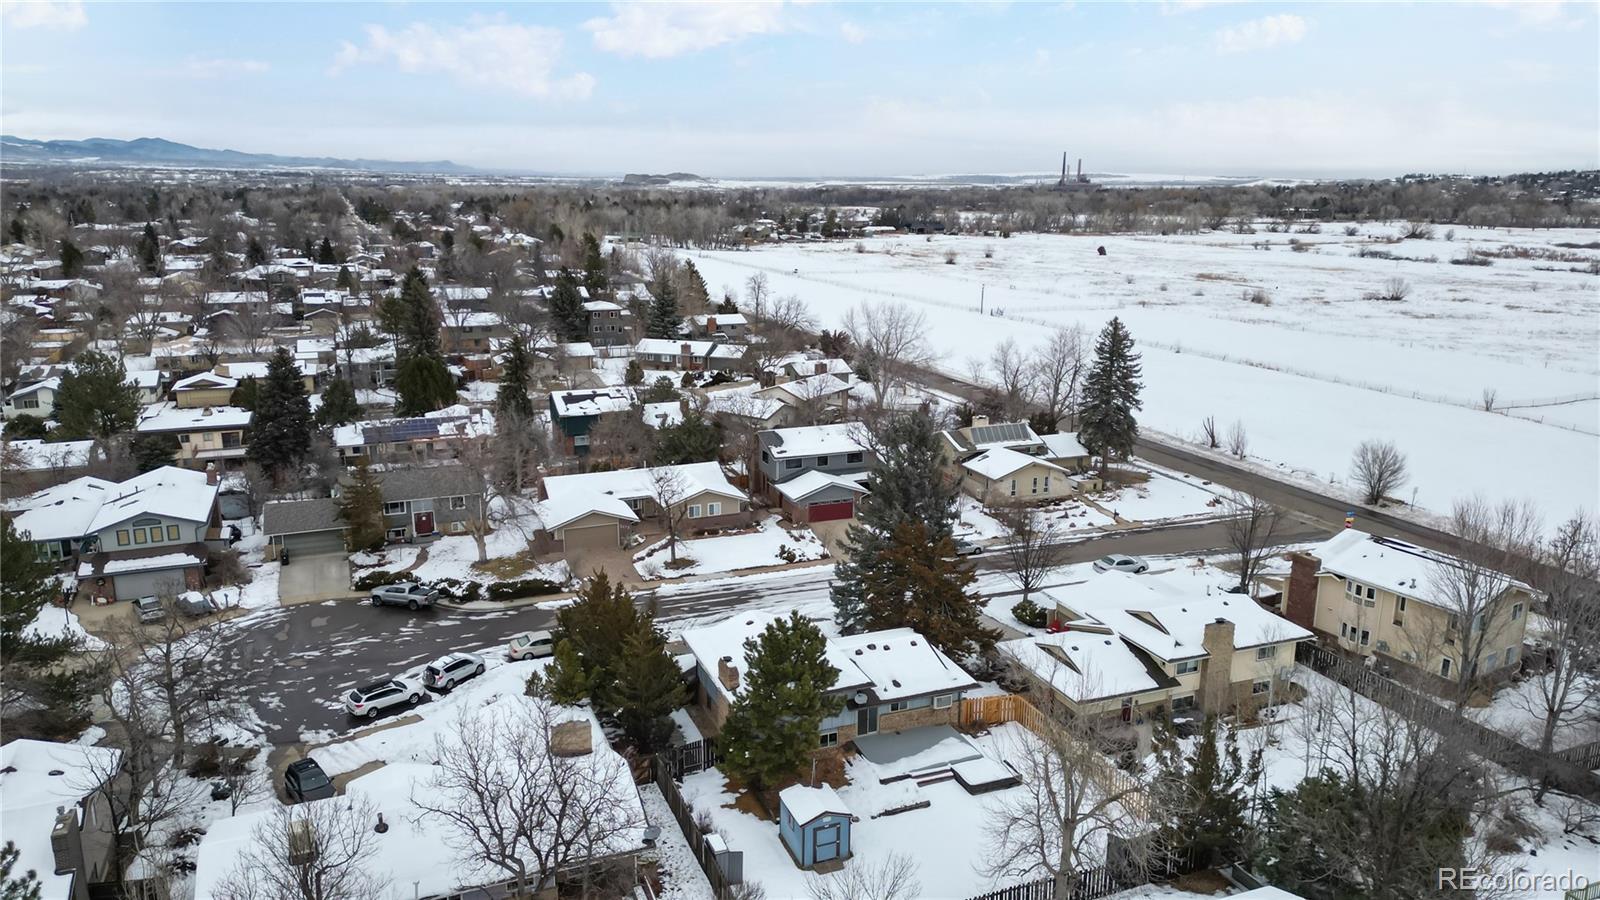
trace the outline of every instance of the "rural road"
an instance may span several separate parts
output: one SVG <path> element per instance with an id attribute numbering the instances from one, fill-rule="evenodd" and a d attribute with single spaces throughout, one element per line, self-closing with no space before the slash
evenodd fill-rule
<path id="1" fill-rule="evenodd" d="M 229 668 L 257 687 L 253 704 L 273 745 L 298 743 L 304 734 L 343 732 L 352 726 L 336 698 L 353 685 L 404 671 L 452 650 L 479 650 L 501 646 L 513 632 L 552 627 L 556 613 L 536 606 L 486 611 L 423 610 L 416 613 L 350 601 L 334 601 L 262 611 L 239 619 L 230 627 Z M 721 614 L 748 605 L 781 609 L 826 600 L 833 569 L 827 565 L 772 574 L 667 585 L 641 594 L 640 600 L 656 600 L 662 621 L 671 622 Z M 1223 526 L 1213 522 L 1105 533 L 1069 544 L 1065 554 L 1067 563 L 1086 562 L 1112 552 L 1148 556 L 1201 554 L 1227 546 Z M 973 556 L 976 567 L 996 594 L 1009 593 L 1009 584 L 993 577 L 1004 565 L 998 553 Z M 1322 540 L 1329 531 L 1296 526 L 1279 538 L 1286 544 Z"/>

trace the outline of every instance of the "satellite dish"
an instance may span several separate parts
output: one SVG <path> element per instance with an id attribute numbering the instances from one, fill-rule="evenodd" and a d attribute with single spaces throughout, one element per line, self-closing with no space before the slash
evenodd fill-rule
<path id="1" fill-rule="evenodd" d="M 859 705 L 864 705 L 869 701 L 866 693 L 862 691 L 858 691 L 854 696 L 854 702 Z"/>

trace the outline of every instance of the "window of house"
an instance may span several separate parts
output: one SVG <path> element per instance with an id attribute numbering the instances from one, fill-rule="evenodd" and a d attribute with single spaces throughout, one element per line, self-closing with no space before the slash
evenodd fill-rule
<path id="1" fill-rule="evenodd" d="M 141 528 L 136 528 L 132 530 L 134 544 L 141 545 L 147 543 L 147 535 L 145 529 Z"/>
<path id="2" fill-rule="evenodd" d="M 1505 662 L 1507 666 L 1515 665 L 1518 657 L 1518 647 L 1513 646 L 1507 648 L 1505 652 Z"/>
<path id="3" fill-rule="evenodd" d="M 721 502 L 715 502 L 706 504 L 706 516 L 716 516 L 720 514 L 721 508 Z"/>
<path id="4" fill-rule="evenodd" d="M 829 464 L 829 457 L 825 455 L 816 457 L 815 465 L 819 467 L 825 466 Z"/>
<path id="5" fill-rule="evenodd" d="M 1010 479 L 1009 492 L 1010 496 L 1017 496 L 1017 479 Z"/>
<path id="6" fill-rule="evenodd" d="M 453 496 L 450 501 L 450 508 L 453 510 L 465 510 L 467 507 L 467 498 L 464 496 Z"/>
<path id="7" fill-rule="evenodd" d="M 387 537 L 391 540 L 403 540 L 406 536 L 406 530 L 403 526 L 399 528 L 392 528 L 387 531 Z"/>
<path id="8" fill-rule="evenodd" d="M 697 504 L 693 504 L 688 506 L 687 514 L 689 518 L 698 518 L 701 514 L 701 506 Z"/>
<path id="9" fill-rule="evenodd" d="M 1472 631 L 1480 631 L 1483 629 L 1485 622 L 1485 614 L 1480 612 L 1473 617 L 1472 626 Z"/>
<path id="10" fill-rule="evenodd" d="M 953 702 L 953 695 L 949 694 L 936 695 L 933 699 L 933 707 L 936 709 L 945 709 L 950 707 Z"/>
<path id="11" fill-rule="evenodd" d="M 1173 698 L 1171 708 L 1174 713 L 1187 711 L 1196 707 L 1196 700 L 1195 696 L 1191 694 Z"/>
<path id="12" fill-rule="evenodd" d="M 1498 667 L 1499 663 L 1499 652 L 1495 651 L 1488 654 L 1485 658 L 1482 668 L 1485 671 L 1490 671 Z"/>
<path id="13" fill-rule="evenodd" d="M 1340 622 L 1340 635 L 1341 639 L 1348 638 L 1350 629 L 1347 623 Z"/>
<path id="14" fill-rule="evenodd" d="M 406 510 L 406 503 L 403 501 L 386 502 L 383 509 L 384 515 L 397 515 L 404 514 Z"/>
<path id="15" fill-rule="evenodd" d="M 191 436 L 188 434 L 181 434 L 179 437 L 181 444 L 187 444 L 191 442 Z"/>
<path id="16" fill-rule="evenodd" d="M 1174 667 L 1175 674 L 1180 675 L 1191 674 L 1198 671 L 1199 667 L 1199 660 L 1179 660 Z"/>
<path id="17" fill-rule="evenodd" d="M 1270 645 L 1257 648 L 1256 655 L 1256 660 L 1265 660 L 1274 658 L 1277 654 L 1277 645 Z"/>
<path id="18" fill-rule="evenodd" d="M 905 710 L 908 706 L 907 701 L 892 701 L 889 706 L 889 712 L 895 712 Z"/>
<path id="19" fill-rule="evenodd" d="M 166 539 L 170 541 L 176 541 L 180 540 L 180 528 L 176 525 L 168 525 L 166 528 Z"/>
<path id="20" fill-rule="evenodd" d="M 1271 682 L 1267 680 L 1257 681 L 1252 683 L 1251 690 L 1252 695 L 1259 695 L 1267 693 L 1270 690 Z"/>
<path id="21" fill-rule="evenodd" d="M 1035 494 L 1039 493 L 1039 477 L 1033 477 L 1031 482 L 1030 493 Z"/>
<path id="22" fill-rule="evenodd" d="M 1441 659 L 1440 672 L 1441 677 L 1450 677 L 1452 668 L 1452 660 L 1447 657 Z"/>
<path id="23" fill-rule="evenodd" d="M 1369 630 L 1361 628 L 1359 638 L 1359 644 L 1362 646 L 1368 646 L 1370 642 L 1371 634 Z"/>
<path id="24" fill-rule="evenodd" d="M 39 407 L 39 402 L 37 398 L 29 396 L 20 399 L 16 404 L 18 408 L 29 409 L 34 409 Z"/>
<path id="25" fill-rule="evenodd" d="M 801 467 L 801 461 L 797 459 L 784 460 L 784 468 L 787 470 L 797 469 Z"/>
<path id="26" fill-rule="evenodd" d="M 859 463 L 863 461 L 863 454 L 860 452 L 852 452 L 847 454 L 847 463 Z"/>
<path id="27" fill-rule="evenodd" d="M 820 736 L 819 743 L 819 747 L 830 747 L 838 745 L 838 731 L 823 732 Z"/>
<path id="28" fill-rule="evenodd" d="M 125 546 L 129 544 L 130 540 L 130 532 L 127 530 L 118 530 L 116 533 L 116 539 L 119 546 Z"/>
<path id="29" fill-rule="evenodd" d="M 1511 609 L 1511 614 L 1510 618 L 1514 621 L 1519 619 L 1521 617 L 1523 610 L 1523 604 L 1519 602 L 1513 605 Z"/>
<path id="30" fill-rule="evenodd" d="M 1043 481 L 1043 493 L 1049 494 L 1051 489 L 1050 484 L 1050 476 L 1046 475 Z"/>
<path id="31" fill-rule="evenodd" d="M 771 460 L 770 454 L 768 450 L 763 449 L 761 452 L 761 458 L 763 462 L 770 462 Z"/>

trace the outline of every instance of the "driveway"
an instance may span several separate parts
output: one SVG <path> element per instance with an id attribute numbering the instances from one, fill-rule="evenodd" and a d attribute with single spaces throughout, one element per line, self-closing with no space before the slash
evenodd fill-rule
<path id="1" fill-rule="evenodd" d="M 281 568 L 279 576 L 279 600 L 285 605 L 359 596 L 351 589 L 349 558 L 344 553 L 303 556 L 294 556 L 290 564 Z"/>

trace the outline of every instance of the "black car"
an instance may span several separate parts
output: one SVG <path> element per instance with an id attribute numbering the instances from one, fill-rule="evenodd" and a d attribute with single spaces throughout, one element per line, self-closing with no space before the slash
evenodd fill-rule
<path id="1" fill-rule="evenodd" d="M 335 786 L 317 762 L 310 758 L 304 758 L 288 765 L 285 775 L 285 790 L 290 799 L 295 802 L 302 802 L 335 796 Z"/>

